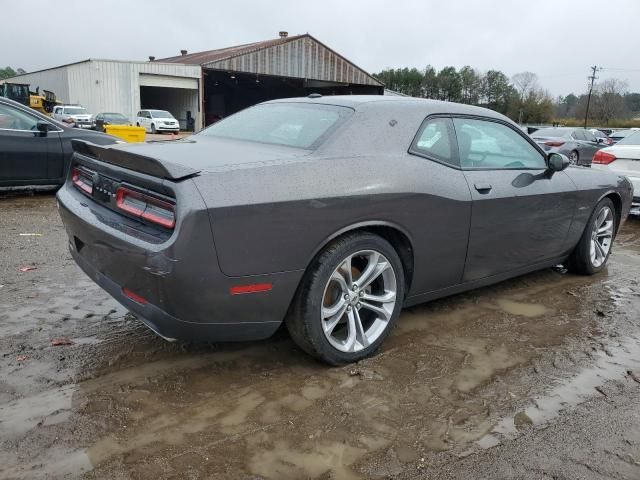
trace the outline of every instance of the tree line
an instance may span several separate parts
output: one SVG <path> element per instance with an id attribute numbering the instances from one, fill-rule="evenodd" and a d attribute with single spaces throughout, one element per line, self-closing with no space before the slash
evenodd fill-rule
<path id="1" fill-rule="evenodd" d="M 18 68 L 15 70 L 8 66 L 4 68 L 0 68 L 0 80 L 13 77 L 13 76 L 20 75 L 27 73 L 24 69 L 20 68 Z"/>
<path id="2" fill-rule="evenodd" d="M 553 99 L 549 93 L 541 87 L 536 74 L 531 72 L 522 72 L 509 77 L 499 70 L 479 71 L 470 66 L 465 66 L 459 69 L 449 66 L 438 71 L 429 64 L 424 70 L 413 68 L 386 69 L 374 75 L 389 89 L 410 96 L 455 102 L 486 107 L 501 113 L 520 123 L 549 123 L 569 118 L 584 119 L 587 101 L 587 93 L 577 96 L 573 94 Z M 596 85 L 592 93 L 589 111 L 589 120 L 607 125 L 613 119 L 627 119 L 640 112 L 640 93 L 628 93 L 625 82 L 615 79 L 608 79 Z"/>

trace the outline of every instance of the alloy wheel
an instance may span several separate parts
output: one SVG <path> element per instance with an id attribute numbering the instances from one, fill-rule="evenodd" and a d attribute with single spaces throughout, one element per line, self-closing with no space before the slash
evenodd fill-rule
<path id="1" fill-rule="evenodd" d="M 333 347 L 342 352 L 357 352 L 366 348 L 377 340 L 388 327 L 397 302 L 397 288 L 396 275 L 390 261 L 382 254 L 373 250 L 363 250 L 351 254 L 340 263 L 334 271 L 325 286 L 321 311 L 322 329 L 326 338 Z"/>
<path id="2" fill-rule="evenodd" d="M 599 267 L 605 262 L 610 251 L 613 237 L 614 224 L 613 211 L 605 205 L 595 217 L 592 231 L 590 249 L 590 261 L 595 268 Z"/>
<path id="3" fill-rule="evenodd" d="M 571 164 L 573 165 L 577 165 L 578 161 L 578 155 L 577 151 L 572 151 L 570 154 L 569 159 Z"/>

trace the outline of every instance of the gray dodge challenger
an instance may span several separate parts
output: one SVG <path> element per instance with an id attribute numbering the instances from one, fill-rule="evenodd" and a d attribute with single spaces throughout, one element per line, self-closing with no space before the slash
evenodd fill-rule
<path id="1" fill-rule="evenodd" d="M 605 267 L 616 233 L 629 212 L 633 186 L 624 176 L 570 165 L 565 155 L 547 154 L 508 118 L 484 108 L 428 100 L 378 96 L 317 96 L 271 101 L 246 109 L 180 141 L 107 146 L 77 141 L 68 180 L 56 196 L 73 258 L 90 277 L 154 331 L 166 339 L 231 341 L 269 337 L 284 322 L 299 347 L 331 365 L 352 362 L 372 354 L 388 335 L 403 308 L 563 263 L 576 274 L 594 274 Z"/>

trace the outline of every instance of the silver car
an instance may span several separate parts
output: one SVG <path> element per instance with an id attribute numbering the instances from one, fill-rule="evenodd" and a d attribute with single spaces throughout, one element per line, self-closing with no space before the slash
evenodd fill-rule
<path id="1" fill-rule="evenodd" d="M 589 166 L 596 151 L 605 146 L 602 142 L 599 142 L 595 135 L 589 130 L 579 128 L 561 127 L 554 127 L 552 128 L 544 128 L 536 131 L 532 134 L 532 138 L 548 153 L 560 153 L 566 155 L 573 165 L 580 165 Z"/>

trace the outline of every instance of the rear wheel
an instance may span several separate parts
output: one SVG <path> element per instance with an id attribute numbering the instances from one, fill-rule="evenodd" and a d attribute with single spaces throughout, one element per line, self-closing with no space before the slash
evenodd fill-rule
<path id="1" fill-rule="evenodd" d="M 401 310 L 404 297 L 404 276 L 401 261 L 395 249 L 383 238 L 369 233 L 360 233 L 345 236 L 332 244 L 317 256 L 304 277 L 286 321 L 287 327 L 294 341 L 308 353 L 332 365 L 338 365 L 357 361 L 374 353 L 389 333 Z"/>
<path id="2" fill-rule="evenodd" d="M 575 150 L 574 150 L 570 152 L 569 159 L 571 164 L 573 165 L 577 165 L 579 160 L 579 155 L 577 151 Z"/>
<path id="3" fill-rule="evenodd" d="M 616 222 L 615 207 L 610 199 L 606 198 L 601 200 L 593 211 L 581 238 L 570 258 L 568 263 L 569 269 L 579 274 L 592 275 L 602 270 L 605 266 L 611 252 L 613 240 L 616 229 Z"/>

